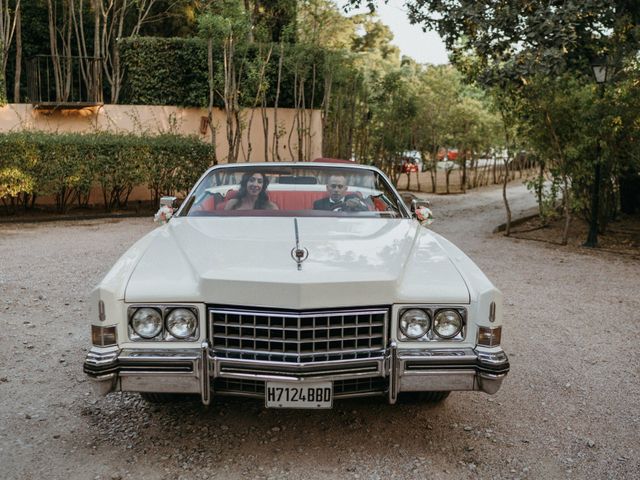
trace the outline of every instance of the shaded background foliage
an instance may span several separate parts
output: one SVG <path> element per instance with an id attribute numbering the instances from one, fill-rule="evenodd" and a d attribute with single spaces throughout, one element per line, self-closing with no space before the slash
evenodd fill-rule
<path id="1" fill-rule="evenodd" d="M 121 40 L 122 58 L 127 68 L 121 104 L 173 105 L 195 107 L 205 107 L 208 103 L 207 45 L 205 40 L 197 38 L 173 38 L 140 37 Z M 327 58 L 333 54 L 324 49 L 310 45 L 287 44 L 284 48 L 284 59 L 278 106 L 284 108 L 295 108 L 294 85 L 296 73 L 306 75 L 305 94 L 306 108 L 321 108 L 324 94 L 324 78 L 327 67 Z M 260 44 L 249 44 L 240 46 L 237 54 L 241 63 L 240 100 L 242 107 L 252 107 L 257 86 L 251 75 L 251 67 L 258 62 Z M 266 70 L 266 107 L 273 107 L 275 102 L 280 49 L 274 48 Z M 221 50 L 215 50 L 214 57 L 216 72 L 220 71 L 223 62 Z M 218 74 L 215 78 L 215 87 L 218 92 L 224 89 L 223 81 Z M 216 95 L 213 106 L 223 107 L 222 96 Z M 311 77 L 314 69 L 316 73 L 315 83 Z"/>

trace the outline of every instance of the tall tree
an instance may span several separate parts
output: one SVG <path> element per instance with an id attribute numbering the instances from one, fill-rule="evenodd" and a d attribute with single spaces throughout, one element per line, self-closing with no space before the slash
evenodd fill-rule
<path id="1" fill-rule="evenodd" d="M 222 91 L 216 90 L 224 103 L 226 123 L 226 137 L 229 151 L 227 161 L 233 163 L 237 162 L 241 145 L 243 125 L 241 114 L 239 81 L 243 64 L 238 57 L 238 46 L 246 43 L 251 26 L 249 17 L 243 6 L 236 0 L 224 0 L 213 6 L 199 18 L 200 35 L 208 40 L 210 58 L 213 48 L 221 48 L 223 55 L 223 64 L 221 72 L 213 72 L 210 64 L 210 85 L 222 85 Z M 213 81 L 217 73 L 222 81 Z"/>
<path id="2" fill-rule="evenodd" d="M 20 6 L 21 0 L 0 0 L 0 76 L 3 80 L 1 85 L 2 91 L 2 97 L 6 99 L 6 84 L 4 80 L 6 77 L 7 64 L 9 57 L 9 52 L 17 29 L 19 29 L 20 21 Z"/>

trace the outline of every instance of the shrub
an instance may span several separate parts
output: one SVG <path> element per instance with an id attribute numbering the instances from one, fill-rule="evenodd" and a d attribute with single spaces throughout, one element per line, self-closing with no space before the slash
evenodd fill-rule
<path id="1" fill-rule="evenodd" d="M 17 205 L 23 204 L 28 208 L 34 196 L 37 186 L 37 171 L 39 159 L 39 155 L 36 145 L 26 134 L 0 134 L 0 198 L 3 204 L 8 210 L 13 211 Z"/>
<path id="2" fill-rule="evenodd" d="M 145 157 L 145 180 L 149 189 L 153 192 L 154 202 L 158 203 L 161 194 L 170 194 L 181 191 L 187 191 L 213 161 L 213 151 L 211 147 L 194 137 L 183 137 L 171 134 L 165 134 L 159 136 L 147 138 L 153 152 Z"/>
<path id="3" fill-rule="evenodd" d="M 126 207 L 130 193 L 136 185 L 146 184 L 152 191 L 156 202 L 161 194 L 187 190 L 210 164 L 212 160 L 212 148 L 195 137 L 186 137 L 170 134 L 151 136 L 120 135 L 109 133 L 87 134 L 54 134 L 39 132 L 0 134 L 0 197 L 5 205 L 13 207 L 22 203 L 25 207 L 39 195 L 54 195 L 58 212 L 65 212 L 74 201 L 80 206 L 87 205 L 91 188 L 97 183 L 101 188 L 105 209 Z"/>

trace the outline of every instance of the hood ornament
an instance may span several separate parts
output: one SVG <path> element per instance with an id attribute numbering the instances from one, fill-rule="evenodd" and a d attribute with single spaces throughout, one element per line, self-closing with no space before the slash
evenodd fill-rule
<path id="1" fill-rule="evenodd" d="M 309 253 L 307 249 L 303 247 L 300 247 L 299 240 L 299 234 L 297 218 L 294 218 L 295 235 L 296 243 L 296 247 L 291 250 L 291 256 L 294 261 L 296 261 L 298 271 L 300 271 L 302 266 L 302 262 L 308 258 Z"/>

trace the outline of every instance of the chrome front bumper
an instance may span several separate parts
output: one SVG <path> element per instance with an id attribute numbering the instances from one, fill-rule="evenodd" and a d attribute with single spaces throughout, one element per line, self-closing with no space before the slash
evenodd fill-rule
<path id="1" fill-rule="evenodd" d="M 174 350 L 119 349 L 115 347 L 92 347 L 84 363 L 84 371 L 93 381 L 99 393 L 104 394 L 115 391 L 153 392 L 199 394 L 204 404 L 209 404 L 213 393 L 243 396 L 264 397 L 260 387 L 266 381 L 314 382 L 330 380 L 336 385 L 361 385 L 370 381 L 364 389 L 342 387 L 336 394 L 336 398 L 352 397 L 385 394 L 391 404 L 395 403 L 400 392 L 478 390 L 493 394 L 497 392 L 509 370 L 508 358 L 500 348 L 448 348 L 428 350 L 399 350 L 395 342 L 391 342 L 388 348 L 369 358 L 326 362 L 298 363 L 273 362 L 238 359 L 215 356 L 206 341 L 198 348 Z M 249 390 L 233 389 L 228 385 L 250 385 Z"/>

